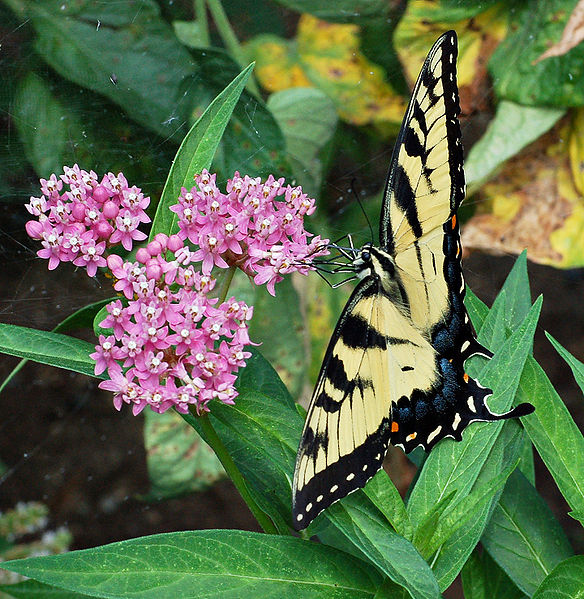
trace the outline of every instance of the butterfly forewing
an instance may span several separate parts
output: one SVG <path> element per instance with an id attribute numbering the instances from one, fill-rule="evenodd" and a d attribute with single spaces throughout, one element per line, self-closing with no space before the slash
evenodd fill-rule
<path id="1" fill-rule="evenodd" d="M 458 207 L 464 196 L 463 158 L 459 123 L 457 118 L 460 111 L 456 78 L 457 41 L 455 32 L 451 31 L 446 33 L 436 42 L 425 61 L 413 91 L 393 153 L 382 206 L 380 225 L 380 243 L 383 248 L 395 255 L 412 246 L 424 235 L 439 228 Z"/>

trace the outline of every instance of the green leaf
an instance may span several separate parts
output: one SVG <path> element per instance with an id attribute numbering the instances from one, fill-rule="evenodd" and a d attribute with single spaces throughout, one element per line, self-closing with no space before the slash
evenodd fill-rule
<path id="1" fill-rule="evenodd" d="M 413 527 L 411 523 L 404 503 L 397 489 L 390 478 L 384 470 L 380 470 L 367 484 L 362 491 L 380 511 L 398 534 L 411 541 L 413 537 Z"/>
<path id="2" fill-rule="evenodd" d="M 370 502 L 364 501 L 363 493 L 357 492 L 330 506 L 324 513 L 324 517 L 321 521 L 321 527 L 317 532 L 320 539 L 327 544 L 332 544 L 362 559 L 366 559 L 395 582 L 409 591 L 412 597 L 419 599 L 440 597 L 438 585 L 430 567 L 409 541 L 391 530 L 380 512 Z M 324 521 L 329 523 L 328 528 Z"/>
<path id="3" fill-rule="evenodd" d="M 579 555 L 570 558 L 564 561 L 557 566 L 542 583 L 531 599 L 580 599 L 584 598 L 584 555 Z"/>
<path id="4" fill-rule="evenodd" d="M 429 558 L 441 546 L 458 533 L 461 528 L 476 522 L 476 517 L 482 513 L 485 507 L 489 507 L 493 498 L 503 487 L 508 478 L 517 465 L 517 461 L 485 483 L 476 485 L 468 496 L 459 501 L 445 517 L 436 519 L 434 528 L 427 527 L 422 535 L 421 530 L 424 523 L 420 525 L 416 531 L 418 541 L 415 544 L 425 558 Z M 447 496 L 443 500 L 454 496 L 455 492 Z"/>
<path id="5" fill-rule="evenodd" d="M 242 71 L 212 102 L 186 135 L 177 153 L 170 170 L 152 226 L 150 241 L 158 233 L 174 234 L 177 229 L 177 215 L 170 211 L 169 207 L 177 202 L 182 187 L 192 188 L 194 175 L 209 167 L 226 126 L 238 101 L 253 68 L 253 64 Z"/>
<path id="6" fill-rule="evenodd" d="M 190 492 L 204 490 L 226 475 L 214 452 L 186 422 L 175 411 L 168 411 L 162 414 L 157 414 L 149 410 L 145 410 L 145 443 L 148 471 L 151 487 L 148 498 L 157 500 L 176 496 Z"/>
<path id="7" fill-rule="evenodd" d="M 489 312 L 489 308 L 474 294 L 471 289 L 467 287 L 464 302 L 470 318 L 474 326 L 476 331 L 480 331 Z"/>
<path id="8" fill-rule="evenodd" d="M 206 33 L 200 22 L 195 20 L 189 21 L 175 20 L 172 24 L 177 38 L 185 45 L 191 48 L 206 46 Z"/>
<path id="9" fill-rule="evenodd" d="M 61 589 L 54 586 L 48 585 L 32 580 L 27 580 L 11 585 L 0 585 L 0 591 L 16 599 L 84 599 L 88 597 L 93 597 L 96 595 L 82 594 Z"/>
<path id="10" fill-rule="evenodd" d="M 28 160 L 39 176 L 47 178 L 53 172 L 60 173 L 64 165 L 81 164 L 88 170 L 118 172 L 122 170 L 129 181 L 142 182 L 141 187 L 145 195 L 160 193 L 158 177 L 153 177 L 152 173 L 168 169 L 162 165 L 169 164 L 171 159 L 170 144 L 153 144 L 151 133 L 136 123 L 131 122 L 119 109 L 104 98 L 57 77 L 42 77 L 30 72 L 19 81 L 9 107 Z M 31 190 L 31 194 L 38 194 L 38 181 L 35 189 Z"/>
<path id="11" fill-rule="evenodd" d="M 532 442 L 555 481 L 560 491 L 573 511 L 580 512 L 584 510 L 584 442 L 584 438 L 563 402 L 539 364 L 531 356 L 527 361 L 521 377 L 518 398 L 524 401 L 531 401 L 536 408 L 535 413 L 524 419 L 523 424 Z"/>
<path id="12" fill-rule="evenodd" d="M 464 594 L 464 599 L 521 599 L 525 597 L 521 591 L 517 588 L 498 565 L 492 559 L 487 552 L 478 553 L 476 548 L 462 570 L 461 576 Z"/>
<path id="13" fill-rule="evenodd" d="M 447 539 L 443 545 L 439 547 L 433 559 L 433 570 L 439 582 L 441 590 L 447 589 L 459 573 L 471 552 L 477 544 L 491 515 L 493 507 L 501 494 L 498 490 L 490 501 L 484 501 L 477 504 L 475 516 L 467 525 L 459 528 L 456 534 Z M 488 488 L 492 481 L 503 470 L 516 462 L 520 452 L 523 438 L 523 432 L 520 426 L 513 421 L 504 426 L 475 484 L 476 489 Z M 453 504 L 453 510 L 458 507 L 459 501 Z M 451 518 L 448 512 L 445 517 Z M 465 501 L 461 497 L 460 502 Z"/>
<path id="14" fill-rule="evenodd" d="M 522 3 L 511 14 L 512 21 L 508 36 L 496 49 L 489 62 L 489 69 L 494 80 L 497 97 L 529 106 L 542 106 L 559 107 L 580 106 L 584 104 L 584 45 L 579 44 L 564 55 L 536 62 L 543 52 L 560 40 L 569 17 L 577 3 L 577 0 L 550 0 L 543 3 Z"/>
<path id="15" fill-rule="evenodd" d="M 317 195 L 322 183 L 322 164 L 319 155 L 324 146 L 330 142 L 337 125 L 338 119 L 334 104 L 323 92 L 315 88 L 291 88 L 273 94 L 268 98 L 267 106 L 274 116 L 280 127 L 286 141 L 286 147 L 288 159 L 298 180 L 302 185 L 305 192 L 312 196 Z"/>
<path id="16" fill-rule="evenodd" d="M 470 190 L 468 195 L 472 195 L 472 189 L 477 187 L 491 177 L 498 168 L 507 160 L 518 153 L 524 148 L 550 129 L 565 113 L 565 109 L 525 106 L 504 100 L 498 104 L 495 116 L 490 122 L 485 133 L 472 147 L 464 163 L 465 177 Z"/>
<path id="17" fill-rule="evenodd" d="M 66 318 L 54 328 L 52 332 L 69 331 L 82 328 L 90 328 L 96 314 L 100 311 L 102 307 L 109 303 L 112 300 L 102 300 L 88 305 L 78 310 Z M 23 358 L 12 370 L 8 376 L 4 379 L 0 385 L 0 394 L 18 372 L 27 364 L 28 360 Z"/>
<path id="18" fill-rule="evenodd" d="M 422 521 L 418 524 L 416 528 L 413 542 L 424 558 L 428 559 L 436 549 L 438 547 L 431 548 L 431 543 L 437 529 L 438 523 L 443 516 L 444 512 L 449 506 L 454 498 L 457 490 L 453 490 L 449 494 L 444 496 L 431 508 Z"/>
<path id="19" fill-rule="evenodd" d="M 513 330 L 521 324 L 527 315 L 531 306 L 531 295 L 527 267 L 527 252 L 525 249 L 517 258 L 510 272 L 507 277 L 501 290 L 506 292 L 506 298 L 504 311 L 508 325 Z"/>
<path id="20" fill-rule="evenodd" d="M 301 13 L 308 13 L 320 19 L 331 22 L 344 23 L 360 22 L 365 20 L 382 18 L 386 15 L 388 7 L 387 3 L 383 0 L 338 0 L 333 3 L 328 0 L 275 0 L 280 4 L 291 10 Z"/>
<path id="21" fill-rule="evenodd" d="M 39 363 L 50 365 L 95 377 L 94 371 L 95 363 L 88 355 L 95 351 L 95 346 L 90 343 L 66 335 L 0 323 L 0 352 L 15 356 L 32 360 Z"/>
<path id="22" fill-rule="evenodd" d="M 384 580 L 384 581 L 377 590 L 374 599 L 411 599 L 411 595 L 405 588 L 398 585 L 389 578 Z"/>
<path id="23" fill-rule="evenodd" d="M 507 293 L 505 289 L 501 289 L 486 317 L 477 336 L 478 341 L 495 353 L 502 347 L 508 337 L 507 330 L 508 319 L 506 313 L 507 297 Z M 471 359 L 471 364 L 474 363 Z"/>
<path id="24" fill-rule="evenodd" d="M 568 364 L 578 385 L 584 394 L 584 363 L 583 363 L 577 359 L 546 331 L 545 334 L 548 339 L 557 351 Z"/>
<path id="25" fill-rule="evenodd" d="M 174 120 L 182 121 L 184 114 L 177 114 L 185 106 L 179 102 L 181 81 L 194 72 L 193 62 L 186 49 L 180 44 L 171 28 L 161 17 L 157 4 L 151 0 L 141 0 L 139 11 L 131 4 L 83 2 L 64 3 L 54 0 L 40 0 L 27 3 L 27 10 L 36 33 L 35 48 L 39 55 L 63 77 L 105 96 L 123 108 L 128 115 L 138 122 L 167 138 L 178 132 Z M 110 79 L 115 75 L 116 85 Z"/>
<path id="26" fill-rule="evenodd" d="M 51 92 L 47 83 L 33 72 L 29 72 L 19 83 L 14 99 L 14 122 L 19 132 L 27 158 L 38 174 L 46 177 L 53 172 L 61 172 L 63 162 L 62 158 L 65 153 L 72 130 L 78 134 L 73 136 L 82 139 L 82 126 L 75 115 L 67 112 L 65 108 Z"/>
<path id="27" fill-rule="evenodd" d="M 49 584 L 98 597 L 126 599 L 130 597 L 166 599 L 199 597 L 228 599 L 249 596 L 273 597 L 344 598 L 350 599 L 373 597 L 382 579 L 375 570 L 351 556 L 329 547 L 295 538 L 240 531 L 211 530 L 161 534 L 59 555 L 4 562 L 3 567 Z"/>
<path id="28" fill-rule="evenodd" d="M 566 536 L 547 505 L 531 484 L 518 470 L 510 477 L 481 539 L 482 543 L 491 556 L 521 590 L 530 597 L 545 576 L 560 562 L 573 554 Z"/>
<path id="29" fill-rule="evenodd" d="M 293 397 L 299 397 L 306 383 L 306 377 L 307 361 L 305 339 L 306 331 L 298 294 L 289 277 L 277 284 L 277 297 L 271 296 L 265 288 L 258 289 L 253 303 L 254 307 L 254 317 L 251 321 L 249 329 L 250 338 L 255 342 L 262 343 L 263 355 L 273 366 Z"/>

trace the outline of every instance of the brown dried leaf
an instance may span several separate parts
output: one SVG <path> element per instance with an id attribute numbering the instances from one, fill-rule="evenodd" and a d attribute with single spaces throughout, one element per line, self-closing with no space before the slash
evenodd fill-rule
<path id="1" fill-rule="evenodd" d="M 571 136 L 577 133 L 569 119 L 565 119 L 549 133 L 543 136 L 507 163 L 497 178 L 485 185 L 477 196 L 485 200 L 477 214 L 473 216 L 463 229 L 462 238 L 466 251 L 476 249 L 496 254 L 519 253 L 527 247 L 530 260 L 537 262 L 567 268 L 584 265 L 584 200 L 574 183 L 570 162 L 569 143 Z"/>
<path id="2" fill-rule="evenodd" d="M 565 54 L 584 40 L 584 0 L 579 0 L 572 13 L 563 31 L 560 41 L 550 47 L 535 60 L 532 64 L 534 65 L 547 58 L 557 56 L 561 56 Z"/>

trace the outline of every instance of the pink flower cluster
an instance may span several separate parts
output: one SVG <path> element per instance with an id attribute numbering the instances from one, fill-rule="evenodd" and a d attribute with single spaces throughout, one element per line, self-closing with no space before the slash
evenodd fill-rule
<path id="1" fill-rule="evenodd" d="M 328 241 L 316 236 L 310 241 L 311 234 L 304 229 L 304 216 L 313 214 L 315 201 L 302 192 L 302 187 L 284 186 L 284 178 L 275 179 L 271 174 L 264 183 L 260 178 L 241 177 L 238 172 L 227 183 L 225 194 L 216 187 L 216 175 L 205 170 L 195 177 L 196 186 L 190 190 L 182 189 L 178 204 L 169 208 L 179 216 L 179 235 L 183 240 L 187 239 L 200 248 L 194 253 L 194 259 L 201 261 L 203 273 L 209 274 L 214 266 L 225 268 L 235 264 L 253 278 L 255 284 L 260 285 L 266 283 L 269 292 L 275 296 L 275 284 L 283 279 L 283 275 L 296 271 L 306 275 L 312 268 L 311 259 L 330 253 L 326 248 Z M 284 201 L 277 200 L 280 195 Z"/>
<path id="2" fill-rule="evenodd" d="M 26 230 L 30 237 L 41 241 L 43 248 L 37 252 L 38 256 L 49 260 L 49 270 L 55 269 L 60 262 L 73 262 L 76 266 L 85 267 L 89 276 L 94 276 L 98 267 L 107 266 L 104 254 L 106 247 L 121 243 L 126 250 L 130 251 L 134 241 L 143 241 L 147 236 L 137 228 L 142 223 L 148 223 L 151 219 L 144 213 L 151 200 L 142 194 L 140 189 L 134 186 L 130 187 L 122 173 L 115 176 L 110 172 L 99 181 L 95 172 L 87 172 L 75 165 L 71 168 L 64 166 L 64 173 L 58 178 L 54 173 L 47 179 L 41 179 L 41 197 L 31 197 L 26 207 L 30 214 L 39 219 L 26 222 Z M 63 184 L 69 188 L 63 192 Z"/>
<path id="3" fill-rule="evenodd" d="M 327 241 L 304 230 L 304 216 L 314 211 L 314 202 L 298 187 L 284 186 L 284 180 L 270 176 L 266 181 L 237 174 L 227 184 L 227 193 L 220 192 L 215 183 L 216 176 L 205 171 L 195 177 L 196 186 L 189 191 L 183 188 L 178 204 L 171 208 L 179 217 L 179 232 L 175 235 L 158 234 L 148 245 L 137 250 L 135 262 L 125 262 L 119 255 L 108 253 L 112 245 L 120 244 L 129 252 L 135 242 L 147 238 L 137 227 L 150 221 L 145 212 L 150 200 L 136 187 L 130 187 L 123 174 L 107 174 L 99 182 L 96 173 L 83 171 L 77 165 L 64 168 L 64 174 L 41 180 L 42 197 L 32 198 L 26 207 L 38 220 L 30 220 L 25 227 L 29 235 L 44 245 L 37 255 L 48 260 L 51 271 L 65 260 L 86 268 L 89 275 L 94 276 L 98 267 L 108 267 L 115 279 L 114 287 L 126 299 L 116 300 L 107 306 L 108 315 L 99 325 L 108 332 L 100 336 L 94 354 L 96 376 L 107 370 L 109 378 L 98 386 L 114 393 L 114 405 L 119 410 L 125 402 L 132 405 L 134 414 L 138 414 L 147 406 L 159 413 L 173 407 L 185 414 L 192 406 L 199 414 L 208 410 L 208 403 L 214 399 L 231 405 L 237 395 L 234 385 L 237 371 L 251 354 L 244 349 L 251 344 L 247 327 L 254 308 L 232 298 L 222 303 L 208 296 L 216 282 L 210 275 L 213 266 L 224 268 L 236 266 L 251 276 L 257 286 L 266 283 L 268 291 L 274 296 L 275 285 L 284 275 L 295 271 L 306 274 L 313 269 L 312 258 L 328 254 Z M 195 268 L 195 263 L 202 263 L 202 273 Z M 194 250 L 186 245 L 187 240 L 195 245 Z"/>
<path id="4" fill-rule="evenodd" d="M 114 406 L 119 410 L 124 403 L 132 404 L 134 414 L 138 414 L 147 406 L 160 414 L 171 407 L 186 414 L 192 404 L 198 413 L 208 411 L 208 403 L 214 399 L 231 405 L 237 395 L 234 385 L 237 371 L 251 354 L 244 349 L 249 344 L 248 325 L 254 309 L 232 298 L 218 305 L 218 300 L 207 297 L 216 280 L 193 269 L 193 255 L 177 235 L 169 237 L 160 233 L 146 248 L 138 249 L 135 263 L 125 262 L 118 256 L 111 254 L 106 262 L 117 280 L 114 288 L 123 293 L 128 301 L 116 300 L 107 306 L 108 316 L 100 323 L 101 327 L 112 330 L 113 335 L 100 335 L 96 352 L 90 355 L 96 362 L 95 373 L 100 374 L 107 369 L 110 379 L 100 383 L 99 387 L 114 392 Z"/>

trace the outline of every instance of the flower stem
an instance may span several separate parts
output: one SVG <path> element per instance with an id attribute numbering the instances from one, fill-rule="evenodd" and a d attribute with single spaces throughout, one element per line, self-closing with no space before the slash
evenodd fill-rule
<path id="1" fill-rule="evenodd" d="M 233 279 L 237 267 L 232 265 L 229 268 L 221 284 L 218 296 L 218 305 L 224 302 L 227 296 L 228 291 L 231 283 Z"/>
<path id="2" fill-rule="evenodd" d="M 278 534 L 278 532 L 272 521 L 267 515 L 257 504 L 251 495 L 248 489 L 245 481 L 241 473 L 233 461 L 225 446 L 215 430 L 207 414 L 197 417 L 195 412 L 191 413 L 196 417 L 201 425 L 207 443 L 212 447 L 228 475 L 260 525 L 265 533 Z"/>
<path id="3" fill-rule="evenodd" d="M 204 46 L 207 47 L 210 45 L 210 41 L 206 8 L 205 0 L 194 0 L 194 9 L 195 17 L 197 22 L 200 26 L 201 36 L 201 40 Z"/>
<path id="4" fill-rule="evenodd" d="M 237 63 L 243 68 L 247 65 L 248 61 L 232 28 L 220 0 L 207 0 L 207 5 L 223 42 Z M 246 86 L 249 92 L 258 98 L 260 94 L 259 90 L 254 80 L 250 78 Z"/>

